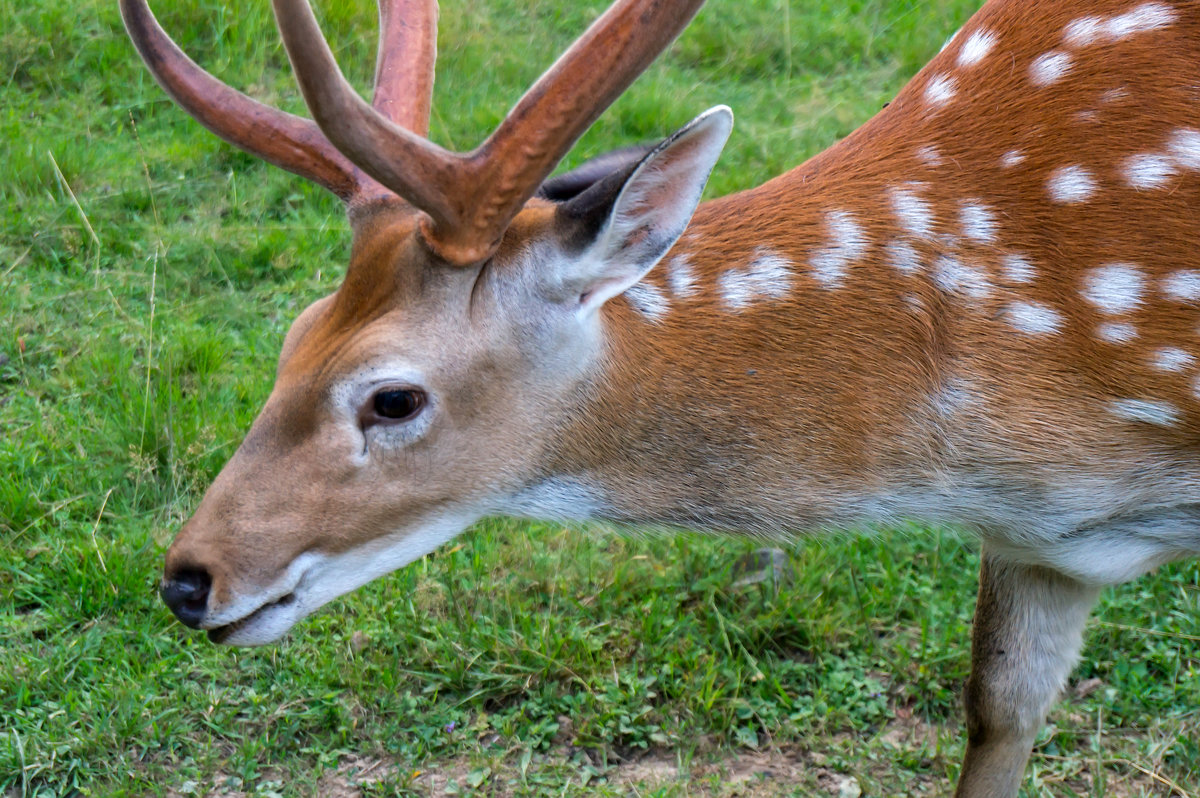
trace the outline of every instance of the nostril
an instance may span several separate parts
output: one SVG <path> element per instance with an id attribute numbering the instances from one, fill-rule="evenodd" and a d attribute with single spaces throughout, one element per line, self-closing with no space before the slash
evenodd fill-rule
<path id="1" fill-rule="evenodd" d="M 164 578 L 159 592 L 163 600 L 179 620 L 191 628 L 198 628 L 205 614 L 212 579 L 206 571 L 198 569 L 182 569 L 170 578 Z"/>

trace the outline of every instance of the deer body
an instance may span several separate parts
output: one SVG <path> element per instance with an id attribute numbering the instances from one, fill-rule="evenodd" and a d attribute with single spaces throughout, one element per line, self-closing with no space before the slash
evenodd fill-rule
<path id="1" fill-rule="evenodd" d="M 1029 99 L 1058 102 L 1065 133 L 1035 124 L 1006 138 L 960 135 L 961 125 L 930 112 L 925 88 L 940 76 L 994 70 L 1006 79 L 981 77 L 979 92 L 956 100 L 955 114 L 986 126 L 989 108 L 1008 106 L 1028 92 L 1029 75 L 994 57 L 961 68 L 961 43 L 974 32 L 1014 28 L 984 12 L 874 120 L 817 158 L 764 186 L 700 205 L 684 237 L 639 284 L 606 307 L 607 353 L 569 427 L 560 431 L 544 473 L 573 479 L 582 500 L 573 505 L 618 521 L 777 533 L 919 517 L 971 526 L 1010 555 L 1103 585 L 1127 580 L 1169 559 L 1200 551 L 1200 473 L 1188 410 L 1196 408 L 1197 297 L 1175 286 L 1199 277 L 1200 255 L 1172 251 L 1174 243 L 1200 233 L 1200 172 L 1179 166 L 1153 191 L 1131 185 L 1123 170 L 1129 159 L 1190 136 L 1186 119 L 1200 129 L 1200 90 L 1131 81 L 1163 45 L 1161 30 L 1105 49 L 1111 75 L 1089 95 Z M 1058 166 L 1079 166 L 1101 184 L 1092 202 L 1059 203 L 1050 195 L 1050 177 Z M 1126 264 L 1140 284 L 1111 300 L 1132 305 L 1116 314 L 1091 298 L 1089 286 L 1113 264 Z M 1115 124 L 1131 142 L 1124 153 L 1101 149 Z M 1200 59 L 1200 28 L 1193 18 L 1191 31 L 1176 32 Z M 1135 332 L 1129 341 L 1107 340 L 1108 328 L 1123 323 Z M 1148 120 L 1159 99 L 1177 105 Z M 1148 224 L 1132 227 L 1116 217 L 1130 213 Z M 1092 227 L 1093 214 L 1111 215 L 1110 226 Z M 1119 207 L 1094 207 L 1105 190 Z"/>
<path id="2" fill-rule="evenodd" d="M 225 643 L 268 643 L 326 601 L 419 557 L 489 513 L 785 535 L 913 518 L 965 525 L 983 537 L 984 555 L 967 700 L 969 743 L 959 795 L 1015 795 L 1034 735 L 1077 658 L 1083 624 L 1099 590 L 1200 549 L 1200 256 L 1190 243 L 1200 239 L 1200 7 L 1174 2 L 989 2 L 881 113 L 830 150 L 763 186 L 696 206 L 732 122 L 727 108 L 710 110 L 641 159 L 617 160 L 555 202 L 530 195 L 576 136 L 674 34 L 636 45 L 632 66 L 588 97 L 571 95 L 570 81 L 605 73 L 572 58 L 656 15 L 678 31 L 699 3 L 624 0 L 542 79 L 481 149 L 460 157 L 425 143 L 435 7 L 422 0 L 383 5 L 380 78 L 373 110 L 343 86 L 304 3 L 275 0 L 283 36 L 318 125 L 257 108 L 183 61 L 137 0 L 124 0 L 127 25 L 157 77 L 186 108 L 228 140 L 321 183 L 347 200 L 356 241 L 344 286 L 300 316 L 283 346 L 275 388 L 262 414 L 169 551 L 162 592 L 177 616 Z M 235 122 L 248 108 L 302 154 Z M 406 97 L 390 73 L 414 84 Z"/>

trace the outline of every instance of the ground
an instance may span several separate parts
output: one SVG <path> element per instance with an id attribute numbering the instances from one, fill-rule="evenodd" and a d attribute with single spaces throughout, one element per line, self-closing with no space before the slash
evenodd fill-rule
<path id="1" fill-rule="evenodd" d="M 424 763 L 419 769 L 390 758 L 348 755 L 318 779 L 314 793 L 325 798 L 363 798 L 380 795 L 422 796 L 469 795 L 510 798 L 551 794 L 544 782 L 546 776 L 557 784 L 553 794 L 675 798 L 799 798 L 814 796 L 857 798 L 864 795 L 933 796 L 950 794 L 950 784 L 928 775 L 905 774 L 897 779 L 892 762 L 898 759 L 946 759 L 946 746 L 961 729 L 933 726 L 902 709 L 864 746 L 869 749 L 865 774 L 846 762 L 847 749 L 859 746 L 847 735 L 835 735 L 821 751 L 794 744 L 768 745 L 761 750 L 732 752 L 708 740 L 686 754 L 676 750 L 656 749 L 634 753 L 622 761 L 596 762 L 590 753 L 558 738 L 548 751 L 528 757 L 507 748 L 494 734 L 479 740 L 476 750 L 448 759 Z M 1034 778 L 1044 795 L 1102 795 L 1118 798 L 1145 796 L 1176 796 L 1186 798 L 1198 794 L 1143 766 L 1122 758 L 1080 762 L 1066 773 L 1054 767 L 1065 758 L 1035 752 L 1033 770 L 1048 764 Z M 205 784 L 191 783 L 181 790 L 167 790 L 168 798 L 204 794 L 226 798 L 245 798 L 286 792 L 283 782 L 266 773 L 261 783 L 247 792 L 239 781 L 219 772 Z M 1095 679 L 1074 684 L 1071 696 L 1082 699 L 1104 685 Z M 1085 720 L 1065 709 L 1071 721 Z M 871 793 L 864 790 L 863 781 L 875 787 Z M 560 718 L 564 729 L 570 721 Z"/>

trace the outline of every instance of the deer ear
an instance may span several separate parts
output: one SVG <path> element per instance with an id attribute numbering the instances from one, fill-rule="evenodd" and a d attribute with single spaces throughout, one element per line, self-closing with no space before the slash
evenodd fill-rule
<path id="1" fill-rule="evenodd" d="M 658 145 L 637 163 L 609 175 L 558 207 L 557 213 L 566 250 L 571 253 L 558 276 L 560 284 L 583 311 L 593 311 L 640 280 L 673 245 L 685 229 L 701 197 L 706 182 L 731 131 L 734 116 L 728 107 L 718 106 L 707 111 Z"/>
<path id="2" fill-rule="evenodd" d="M 536 196 L 555 202 L 565 202 L 577 196 L 595 184 L 615 173 L 620 173 L 624 181 L 634 168 L 655 148 L 649 145 L 626 147 L 610 151 L 589 160 L 573 170 L 547 179 L 539 189 Z"/>

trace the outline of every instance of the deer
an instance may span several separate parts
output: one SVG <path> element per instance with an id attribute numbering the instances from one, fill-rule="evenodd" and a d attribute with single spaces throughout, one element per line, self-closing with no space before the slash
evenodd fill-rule
<path id="1" fill-rule="evenodd" d="M 586 129 L 683 30 L 704 0 L 617 0 L 534 84 L 484 142 L 466 154 L 448 151 L 428 139 L 437 32 L 437 0 L 379 0 L 379 54 L 370 104 L 343 78 L 306 0 L 273 0 L 278 28 L 312 120 L 267 107 L 208 75 L 175 45 L 142 0 L 119 0 L 128 32 L 154 77 L 181 108 L 230 144 L 325 187 L 344 202 L 354 242 L 342 285 L 301 312 L 283 341 L 273 388 L 258 417 L 166 552 L 160 595 L 179 620 L 225 645 L 268 645 L 326 602 L 426 555 L 485 515 L 776 535 L 915 519 L 961 526 L 981 539 L 982 557 L 965 702 L 967 741 L 957 796 L 1015 796 L 1036 734 L 1080 654 L 1083 628 L 1100 591 L 1200 551 L 1200 250 L 1200 187 L 1200 7 L 1182 0 L 989 0 L 877 115 L 826 151 L 753 189 L 700 202 L 734 122 L 728 107 L 712 107 L 653 147 L 618 153 L 563 177 L 547 178 Z"/>

